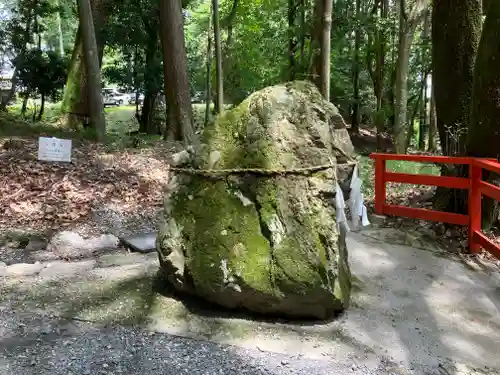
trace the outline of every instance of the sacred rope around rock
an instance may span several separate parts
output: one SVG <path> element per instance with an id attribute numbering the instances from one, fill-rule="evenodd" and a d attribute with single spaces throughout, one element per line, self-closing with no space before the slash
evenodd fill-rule
<path id="1" fill-rule="evenodd" d="M 264 176 L 289 175 L 305 175 L 316 172 L 332 168 L 336 168 L 336 164 L 324 164 L 315 166 L 291 168 L 285 169 L 274 169 L 252 168 L 217 169 L 206 169 L 186 168 L 170 167 L 171 171 L 193 175 L 210 176 L 238 174 L 256 174 Z M 342 164 L 353 165 L 358 164 L 355 162 L 348 162 Z"/>

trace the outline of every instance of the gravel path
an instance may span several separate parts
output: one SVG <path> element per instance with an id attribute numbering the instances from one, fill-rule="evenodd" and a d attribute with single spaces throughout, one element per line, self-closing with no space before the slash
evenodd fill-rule
<path id="1" fill-rule="evenodd" d="M 85 260 L 3 264 L 0 253 L 0 375 L 120 375 L 217 374 L 398 375 L 500 375 L 499 342 L 500 277 L 498 271 L 468 267 L 455 260 L 437 257 L 433 252 L 393 245 L 375 239 L 373 232 L 351 234 L 349 238 L 353 272 L 356 277 L 352 305 L 344 317 L 324 325 L 307 325 L 264 322 L 226 314 L 219 315 L 174 297 L 157 293 L 153 285 L 158 263 L 156 254 L 138 255 L 115 249 L 114 254 L 102 254 Z"/>
<path id="2" fill-rule="evenodd" d="M 86 322 L 72 321 L 61 321 L 54 317 L 38 316 L 20 316 L 4 310 L 0 312 L 2 338 L 0 342 L 0 373 L 7 375 L 74 375 L 78 374 L 87 375 L 147 374 L 151 375 L 186 374 L 192 375 L 235 374 L 269 375 L 296 374 L 322 375 L 327 374 L 390 374 L 385 369 L 369 370 L 363 366 L 357 366 L 354 362 L 341 366 L 328 360 L 314 360 L 255 350 L 241 348 L 204 341 L 182 338 L 166 334 L 153 333 L 133 328 L 121 327 L 101 327 Z"/>

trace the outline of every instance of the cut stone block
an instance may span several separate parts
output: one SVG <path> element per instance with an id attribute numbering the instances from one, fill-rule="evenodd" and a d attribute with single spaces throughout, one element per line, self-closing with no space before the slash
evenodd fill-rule
<path id="1" fill-rule="evenodd" d="M 126 247 L 135 252 L 146 253 L 150 253 L 156 251 L 156 239 L 157 233 L 153 232 L 151 233 L 147 233 L 137 234 L 125 237 L 120 238 L 121 243 Z"/>

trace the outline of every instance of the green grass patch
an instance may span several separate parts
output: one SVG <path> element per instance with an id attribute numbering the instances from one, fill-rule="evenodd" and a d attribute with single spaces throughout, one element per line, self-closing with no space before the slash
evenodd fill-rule
<path id="1" fill-rule="evenodd" d="M 93 139 L 94 136 L 92 131 L 88 131 L 80 132 L 68 130 L 57 126 L 57 124 L 44 122 L 33 122 L 23 119 L 20 115 L 8 112 L 10 113 L 0 113 L 0 137 L 27 137 L 25 138 L 42 136 L 62 138 L 83 139 Z"/>
<path id="2" fill-rule="evenodd" d="M 404 161 L 389 160 L 386 164 L 387 166 L 387 170 L 393 172 L 398 173 L 419 174 L 436 175 L 440 175 L 440 170 L 438 166 L 434 164 L 429 164 L 416 162 Z"/>
<path id="3" fill-rule="evenodd" d="M 440 175 L 440 169 L 437 165 L 433 164 L 419 163 L 407 161 L 401 161 L 389 160 L 387 163 L 387 171 L 398 173 L 416 174 L 425 175 Z M 363 194 L 369 199 L 374 196 L 374 186 L 375 180 L 374 161 L 367 156 L 361 156 L 359 160 L 359 169 L 360 177 L 363 182 Z M 402 193 L 417 186 L 414 185 L 402 184 L 391 184 L 395 193 Z"/>

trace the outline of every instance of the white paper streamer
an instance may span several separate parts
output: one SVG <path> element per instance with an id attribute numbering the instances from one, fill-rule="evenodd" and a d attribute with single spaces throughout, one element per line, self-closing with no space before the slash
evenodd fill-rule
<path id="1" fill-rule="evenodd" d="M 337 182 L 336 189 L 335 203 L 336 207 L 336 218 L 339 231 L 341 226 L 345 227 L 346 232 L 349 232 L 350 230 L 347 220 L 345 212 L 345 202 L 344 198 L 343 193 L 338 183 Z"/>
<path id="2" fill-rule="evenodd" d="M 364 196 L 362 192 L 362 181 L 359 177 L 358 165 L 355 165 L 352 176 L 351 180 L 350 189 L 351 187 L 350 196 L 348 203 L 351 213 L 352 224 L 355 229 L 359 228 L 360 219 L 361 217 L 361 225 L 364 226 L 370 225 L 367 215 L 367 210 L 364 204 Z"/>

